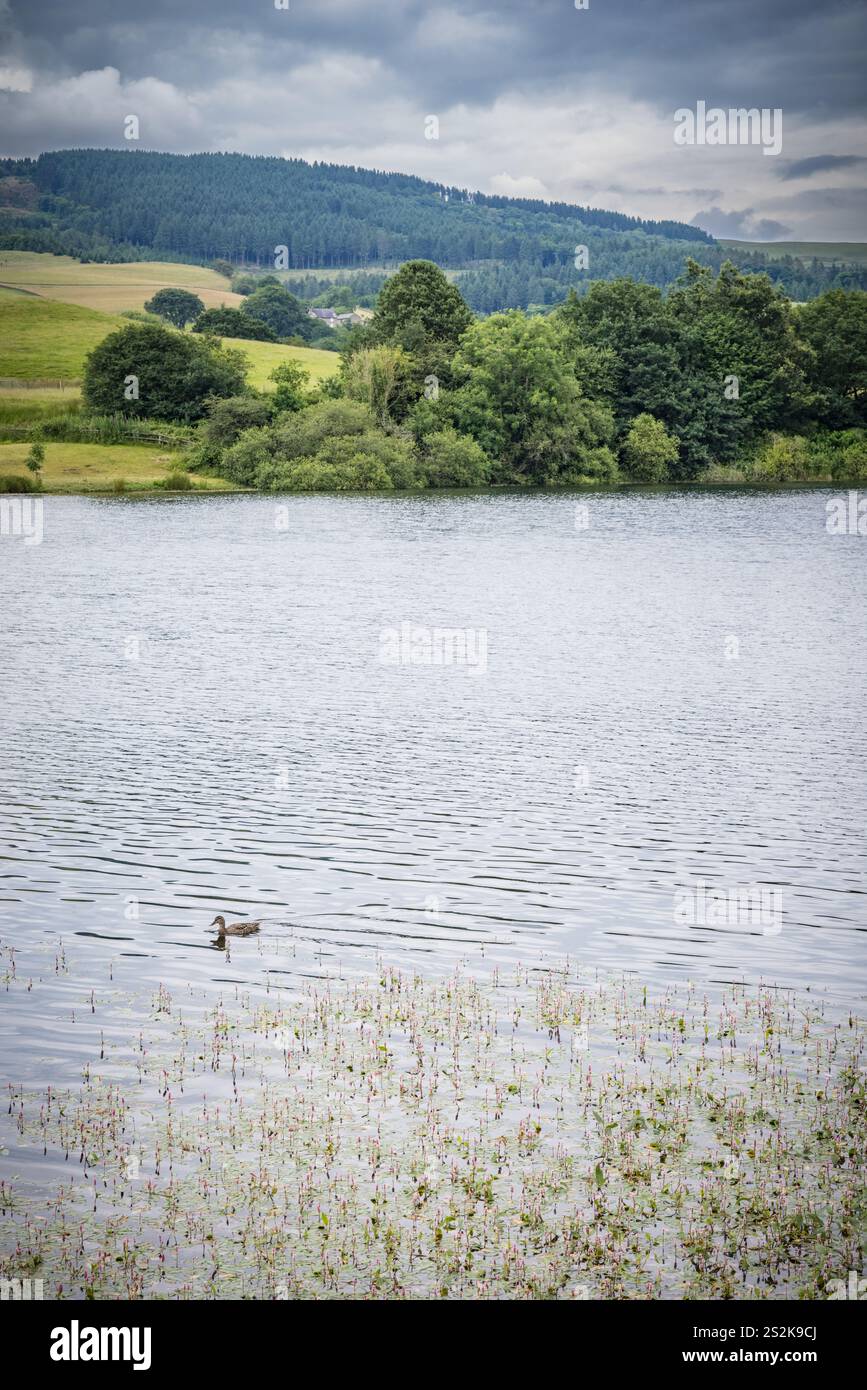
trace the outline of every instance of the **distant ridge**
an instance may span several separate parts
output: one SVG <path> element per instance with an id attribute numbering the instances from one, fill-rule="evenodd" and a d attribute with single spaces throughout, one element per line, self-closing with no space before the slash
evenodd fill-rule
<path id="1" fill-rule="evenodd" d="M 718 267 L 726 253 L 702 229 L 674 220 L 655 221 L 597 208 L 479 193 L 410 175 L 294 159 L 227 153 L 180 155 L 141 150 L 81 149 L 45 153 L 36 159 L 0 160 L 0 245 L 19 249 L 62 252 L 93 260 L 176 259 L 208 264 L 216 260 L 273 268 L 277 248 L 286 248 L 280 268 L 297 272 L 311 269 L 378 270 L 412 258 L 427 258 L 459 273 L 459 285 L 476 311 L 558 302 L 572 286 L 581 292 L 591 280 L 630 275 L 665 288 L 681 274 L 688 255 Z M 746 269 L 767 269 L 795 297 L 803 299 L 837 281 L 835 268 L 817 265 L 805 278 L 798 266 L 765 258 L 761 253 L 731 253 Z M 575 265 L 580 246 L 588 248 L 588 266 Z"/>

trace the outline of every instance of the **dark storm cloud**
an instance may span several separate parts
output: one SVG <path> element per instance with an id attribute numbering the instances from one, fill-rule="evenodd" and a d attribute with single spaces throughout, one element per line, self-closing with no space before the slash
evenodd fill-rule
<path id="1" fill-rule="evenodd" d="M 785 224 L 772 213 L 771 186 L 833 168 L 843 183 L 856 180 L 865 142 L 863 82 L 867 9 L 856 0 L 659 0 L 591 0 L 587 11 L 567 0 L 290 0 L 286 10 L 264 0 L 0 0 L 0 154 L 27 154 L 71 146 L 124 146 L 126 113 L 141 117 L 140 147 L 177 151 L 226 149 L 320 159 L 409 172 L 492 192 L 587 202 L 653 217 L 698 218 L 772 237 Z M 784 154 L 778 169 L 757 150 L 675 148 L 672 136 L 674 111 L 701 100 L 711 107 L 777 107 L 783 110 Z M 862 239 L 858 198 L 816 209 L 794 207 L 795 232 Z M 426 140 L 423 126 L 428 113 L 440 117 L 441 139 Z"/>
<path id="2" fill-rule="evenodd" d="M 845 155 L 824 154 L 793 161 L 780 170 L 780 177 L 785 180 L 806 179 L 816 174 L 832 171 L 837 171 L 867 162 L 867 157 L 849 154 Z"/>
<path id="3" fill-rule="evenodd" d="M 200 88 L 210 80 L 254 70 L 290 75 L 295 66 L 338 51 L 381 63 L 395 89 L 413 92 L 434 108 L 458 102 L 489 103 L 504 91 L 592 85 L 634 99 L 680 106 L 702 98 L 715 105 L 779 106 L 789 113 L 810 112 L 822 120 L 862 110 L 866 23 L 863 6 L 848 0 L 762 0 L 661 0 L 592 0 L 589 10 L 577 12 L 570 0 L 458 0 L 437 5 L 426 0 L 291 0 L 288 11 L 262 0 L 155 0 L 121 7 L 113 0 L 11 0 L 17 57 L 58 75 L 114 65 L 128 81 L 153 75 L 184 88 Z"/>

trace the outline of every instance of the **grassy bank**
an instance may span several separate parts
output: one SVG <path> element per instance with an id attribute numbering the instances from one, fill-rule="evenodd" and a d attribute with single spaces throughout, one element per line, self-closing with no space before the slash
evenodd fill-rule
<path id="1" fill-rule="evenodd" d="M 137 491 L 152 489 L 179 470 L 178 455 L 155 446 L 54 443 L 45 444 L 45 459 L 41 474 L 43 491 L 61 493 L 107 492 L 124 490 Z M 0 443 L 0 478 L 30 478 L 25 462 L 30 447 L 26 443 Z M 197 477 L 193 482 L 194 489 L 213 492 L 231 490 L 233 485 L 214 478 Z"/>

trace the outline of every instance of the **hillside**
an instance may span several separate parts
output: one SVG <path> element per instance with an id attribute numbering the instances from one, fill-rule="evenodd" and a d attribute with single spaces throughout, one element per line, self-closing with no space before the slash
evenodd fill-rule
<path id="1" fill-rule="evenodd" d="M 741 240 L 721 239 L 720 245 L 738 252 L 760 252 L 770 260 L 793 258 L 809 264 L 815 259 L 825 265 L 844 265 L 867 266 L 867 242 L 811 242 L 807 241 L 793 242 L 753 243 Z"/>
<path id="2" fill-rule="evenodd" d="M 742 269 L 768 273 L 793 299 L 805 300 L 832 286 L 867 287 L 867 267 L 778 257 L 769 249 L 726 249 L 697 227 L 674 221 L 658 222 L 587 206 L 487 195 L 404 175 L 300 160 L 230 154 L 173 155 L 141 150 L 68 150 L 42 154 L 36 159 L 0 160 L 0 245 L 10 250 L 60 253 L 98 262 L 177 261 L 204 265 L 219 261 L 273 268 L 276 247 L 285 247 L 285 269 L 291 274 L 313 269 L 373 272 L 375 293 L 386 270 L 408 259 L 425 257 L 456 273 L 456 283 L 475 312 L 558 303 L 573 286 L 581 294 L 592 280 L 630 276 L 664 288 L 676 281 L 689 255 L 717 269 L 730 256 Z M 587 269 L 575 267 L 578 246 L 589 249 Z"/>
<path id="3" fill-rule="evenodd" d="M 223 305 L 238 307 L 243 298 L 231 292 L 227 278 L 205 267 L 175 263 L 139 262 L 117 264 L 84 264 L 72 257 L 47 255 L 34 252 L 5 250 L 0 252 L 0 286 L 22 289 L 42 297 L 115 314 L 128 309 L 141 309 L 157 290 L 168 286 L 184 288 L 196 293 L 208 308 Z"/>
<path id="4" fill-rule="evenodd" d="M 47 299 L 32 291 L 0 286 L 0 377 L 25 382 L 64 380 L 71 384 L 80 380 L 86 356 L 109 332 L 127 322 L 121 317 L 82 306 L 81 298 L 96 288 L 120 306 L 130 288 L 119 281 L 113 286 L 91 280 L 90 273 L 134 269 L 130 267 L 80 265 L 70 259 L 60 266 L 53 256 L 28 254 L 28 259 L 17 268 L 29 285 L 39 284 L 53 296 Z M 337 371 L 340 361 L 335 353 L 309 348 L 225 338 L 224 343 L 243 352 L 249 361 L 249 381 L 258 389 L 272 389 L 267 376 L 280 361 L 298 360 L 308 371 L 314 384 Z M 189 270 L 201 277 L 216 274 L 192 268 L 154 263 L 146 268 L 153 278 L 146 297 L 165 284 L 181 283 L 173 275 L 177 270 Z M 14 268 L 0 255 L 0 279 Z M 142 285 L 135 279 L 131 282 L 136 293 L 141 294 Z M 241 298 L 223 292 L 228 302 Z"/>
<path id="5" fill-rule="evenodd" d="M 100 341 L 123 321 L 109 315 L 75 305 L 56 302 L 28 294 L 4 291 L 0 295 L 0 377 L 36 381 L 52 379 L 79 379 L 86 356 Z"/>

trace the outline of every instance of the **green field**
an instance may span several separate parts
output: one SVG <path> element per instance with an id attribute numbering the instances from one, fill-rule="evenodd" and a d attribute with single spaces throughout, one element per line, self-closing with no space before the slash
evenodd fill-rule
<path id="1" fill-rule="evenodd" d="M 31 426 L 80 411 L 80 383 L 87 354 L 110 332 L 131 322 L 121 316 L 64 300 L 78 291 L 70 277 L 81 275 L 85 297 L 98 293 L 119 309 L 131 286 L 141 298 L 145 291 L 136 276 L 142 267 L 81 266 L 69 258 L 1 252 L 0 279 L 17 272 L 20 284 L 0 286 L 0 377 L 8 383 L 41 383 L 30 387 L 0 383 L 0 431 L 15 442 L 0 443 L 0 475 L 24 476 L 29 443 L 25 441 Z M 45 492 L 111 491 L 119 478 L 131 492 L 151 489 L 178 465 L 178 456 L 157 445 L 48 442 L 41 477 Z M 283 360 L 301 361 L 314 385 L 339 369 L 338 355 L 321 350 L 226 338 L 226 344 L 243 352 L 249 364 L 248 380 L 254 388 L 270 390 L 269 373 Z M 214 275 L 193 267 L 170 266 L 172 283 L 203 289 L 196 277 Z M 196 477 L 195 490 L 220 491 L 231 486 L 217 479 Z M 108 272 L 125 272 L 115 278 L 114 288 L 93 277 Z M 158 279 L 146 288 L 148 297 L 167 278 Z M 147 267 L 158 275 L 165 267 Z M 35 292 L 36 283 L 47 296 Z"/>
<path id="2" fill-rule="evenodd" d="M 311 384 L 315 384 L 338 372 L 340 359 L 337 353 L 314 348 L 291 347 L 276 343 L 224 338 L 223 345 L 243 351 L 249 362 L 248 380 L 253 387 L 260 390 L 272 390 L 274 385 L 267 380 L 270 372 L 283 361 L 292 360 L 300 362 L 310 374 Z"/>
<path id="3" fill-rule="evenodd" d="M 41 299 L 30 295 L 7 294 L 0 297 L 0 378 L 44 381 L 48 379 L 80 379 L 85 357 L 106 335 L 125 320 L 78 306 Z"/>
<path id="4" fill-rule="evenodd" d="M 49 443 L 45 445 L 45 460 L 42 470 L 42 483 L 45 490 L 51 492 L 112 491 L 117 479 L 123 479 L 130 490 L 150 489 L 178 467 L 177 455 L 167 453 L 158 446 Z M 0 443 L 0 476 L 29 475 L 24 462 L 30 449 L 27 443 Z M 196 477 L 195 490 L 218 491 L 231 490 L 232 485 L 217 479 Z"/>
<path id="5" fill-rule="evenodd" d="M 729 239 L 720 239 L 720 244 L 730 248 L 750 252 L 760 252 L 770 259 L 781 259 L 789 255 L 808 262 L 814 258 L 825 264 L 844 263 L 863 265 L 867 264 L 867 243 L 803 242 L 785 242 L 763 243 Z"/>
<path id="6" fill-rule="evenodd" d="M 29 294 L 0 292 L 0 378 L 56 384 L 62 380 L 73 384 L 81 380 L 86 356 L 109 332 L 130 322 L 121 317 Z M 311 382 L 316 383 L 339 370 L 339 355 L 318 349 L 242 340 L 224 339 L 227 344 L 243 351 L 250 364 L 249 381 L 256 389 L 269 389 L 268 375 L 280 361 L 298 360 L 310 371 Z"/>

